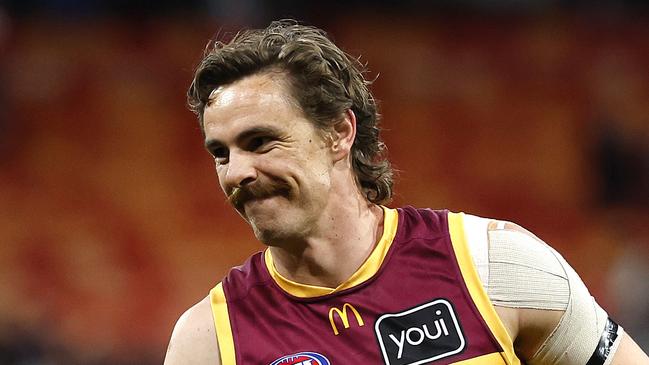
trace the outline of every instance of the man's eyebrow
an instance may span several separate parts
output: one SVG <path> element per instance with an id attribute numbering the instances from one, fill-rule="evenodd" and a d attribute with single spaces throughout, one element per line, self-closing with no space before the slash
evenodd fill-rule
<path id="1" fill-rule="evenodd" d="M 278 136 L 282 133 L 278 128 L 270 126 L 257 126 L 246 130 L 240 133 L 236 138 L 237 143 L 238 143 L 256 135 L 266 135 Z M 205 147 L 209 152 L 214 148 L 226 145 L 221 141 L 217 139 L 207 139 L 205 142 Z"/>
<path id="2" fill-rule="evenodd" d="M 237 141 L 242 141 L 252 136 L 259 135 L 279 135 L 281 131 L 277 128 L 272 126 L 257 126 L 246 130 L 241 133 L 237 136 Z"/>

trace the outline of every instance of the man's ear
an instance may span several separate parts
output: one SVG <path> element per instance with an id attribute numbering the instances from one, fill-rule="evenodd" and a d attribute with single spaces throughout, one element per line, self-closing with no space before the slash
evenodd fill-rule
<path id="1" fill-rule="evenodd" d="M 341 160 L 350 154 L 352 146 L 354 142 L 356 134 L 356 118 L 354 113 L 351 109 L 347 109 L 340 120 L 333 126 L 331 133 L 331 151 L 334 157 L 334 161 L 338 161 Z"/>

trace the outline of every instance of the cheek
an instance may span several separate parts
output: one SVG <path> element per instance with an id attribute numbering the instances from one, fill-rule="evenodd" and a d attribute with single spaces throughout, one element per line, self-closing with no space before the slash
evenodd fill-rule
<path id="1" fill-rule="evenodd" d="M 320 190 L 324 189 L 328 189 L 331 184 L 331 167 L 325 163 L 321 160 L 311 160 L 305 162 L 305 167 L 304 172 L 305 178 L 307 178 L 314 189 Z"/>
<path id="2" fill-rule="evenodd" d="M 227 195 L 225 185 L 224 187 L 223 179 L 226 173 L 226 169 L 222 166 L 220 166 L 216 165 L 215 168 L 218 181 L 219 185 L 224 193 Z"/>

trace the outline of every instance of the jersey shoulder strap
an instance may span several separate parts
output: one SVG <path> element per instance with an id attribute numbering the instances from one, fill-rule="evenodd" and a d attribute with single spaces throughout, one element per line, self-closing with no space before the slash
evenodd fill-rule
<path id="1" fill-rule="evenodd" d="M 509 365 L 520 365 L 520 361 L 514 351 L 513 342 L 493 306 L 482 283 L 480 275 L 476 267 L 478 263 L 486 261 L 488 264 L 488 241 L 486 237 L 487 227 L 481 218 L 470 216 L 463 213 L 454 213 L 448 212 L 448 219 L 449 231 L 454 252 L 463 278 L 470 295 L 480 314 L 503 349 L 502 355 Z M 479 233 L 484 224 L 484 237 Z M 475 248 L 476 255 L 472 255 Z"/>

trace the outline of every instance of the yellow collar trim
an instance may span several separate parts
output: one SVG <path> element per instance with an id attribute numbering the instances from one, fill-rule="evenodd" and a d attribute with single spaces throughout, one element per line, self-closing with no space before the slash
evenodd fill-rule
<path id="1" fill-rule="evenodd" d="M 398 222 L 398 214 L 396 210 L 381 206 L 384 212 L 383 233 L 381 238 L 371 254 L 355 273 L 337 287 L 333 288 L 303 284 L 293 281 L 282 276 L 275 268 L 270 250 L 266 249 L 264 255 L 265 263 L 272 278 L 283 290 L 292 295 L 297 297 L 304 298 L 316 297 L 330 294 L 354 287 L 366 281 L 375 275 L 380 268 L 390 248 L 396 233 Z"/>

